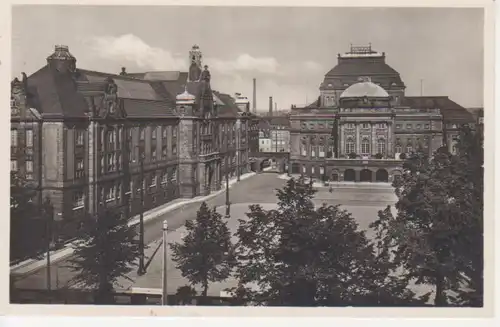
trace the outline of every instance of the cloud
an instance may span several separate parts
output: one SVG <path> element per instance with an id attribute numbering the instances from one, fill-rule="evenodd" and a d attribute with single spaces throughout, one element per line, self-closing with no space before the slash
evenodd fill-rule
<path id="1" fill-rule="evenodd" d="M 321 80 L 324 72 L 323 66 L 312 60 L 280 62 L 278 58 L 267 56 L 257 57 L 247 53 L 243 53 L 227 59 L 205 56 L 203 64 L 207 64 L 212 74 L 212 83 L 214 88 L 222 92 L 230 94 L 241 92 L 248 95 L 252 95 L 252 78 L 257 78 L 258 92 L 258 107 L 267 109 L 269 96 L 273 96 L 279 107 L 288 108 L 291 103 L 304 103 L 307 96 L 315 96 L 317 82 L 308 83 L 316 79 Z M 136 65 L 138 69 L 147 70 L 187 70 L 189 63 L 187 57 L 187 49 L 183 52 L 178 49 L 167 49 L 151 46 L 132 33 L 119 36 L 99 36 L 88 39 L 87 45 L 91 52 L 92 57 L 99 59 L 92 66 L 106 65 L 100 60 L 118 62 L 122 65 Z"/>
<path id="2" fill-rule="evenodd" d="M 232 60 L 221 60 L 213 58 L 207 58 L 207 62 L 210 66 L 211 70 L 224 74 L 232 74 L 244 72 L 249 72 L 269 74 L 277 74 L 279 71 L 279 65 L 277 59 L 272 57 L 254 57 L 248 54 L 240 54 L 236 59 Z"/>
<path id="3" fill-rule="evenodd" d="M 117 37 L 109 36 L 92 37 L 89 41 L 91 49 L 100 57 L 112 60 L 129 61 L 134 63 L 141 68 L 159 70 L 187 70 L 187 64 L 185 58 L 176 57 L 170 52 L 161 48 L 150 46 L 138 37 L 132 34 L 128 34 Z"/>

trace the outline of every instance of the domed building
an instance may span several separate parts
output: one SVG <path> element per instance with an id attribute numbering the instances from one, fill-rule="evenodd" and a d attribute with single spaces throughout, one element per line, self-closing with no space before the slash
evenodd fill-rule
<path id="1" fill-rule="evenodd" d="M 291 174 L 302 174 L 310 177 L 335 181 L 390 182 L 401 173 L 402 156 L 422 148 L 430 154 L 443 145 L 453 151 L 459 126 L 465 123 L 474 124 L 473 117 L 468 111 L 445 96 L 431 97 L 405 97 L 405 86 L 398 72 L 387 64 L 385 54 L 374 51 L 371 46 L 351 47 L 350 51 L 337 57 L 338 64 L 328 72 L 319 88 L 320 94 L 316 101 L 304 107 L 292 106 L 291 112 L 290 151 Z"/>

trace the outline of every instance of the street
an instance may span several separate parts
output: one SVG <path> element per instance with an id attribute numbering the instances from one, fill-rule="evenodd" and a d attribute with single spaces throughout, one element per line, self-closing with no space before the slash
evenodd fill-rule
<path id="1" fill-rule="evenodd" d="M 392 204 L 395 199 L 392 191 L 383 189 L 371 190 L 364 188 L 335 189 L 331 194 L 326 187 L 319 187 L 315 197 L 315 204 L 319 206 L 323 203 L 332 204 L 341 204 L 353 214 L 362 229 L 367 229 L 370 222 L 376 218 L 377 211 L 385 208 L 386 204 Z M 231 211 L 232 217 L 230 224 L 234 224 L 238 218 L 243 218 L 249 204 L 269 204 L 274 207 L 276 203 L 275 190 L 284 186 L 286 181 L 279 178 L 277 174 L 271 173 L 262 173 L 235 184 L 230 190 Z M 169 236 L 175 237 L 175 231 L 184 225 L 186 220 L 194 219 L 201 203 L 191 203 L 169 212 L 145 223 L 145 242 L 150 247 L 145 251 L 147 263 L 149 257 L 153 254 L 158 246 L 157 240 L 161 240 L 163 219 L 169 222 Z M 68 284 L 74 274 L 68 266 L 68 261 L 64 260 L 51 265 L 51 282 L 52 288 L 60 288 Z M 25 276 L 19 276 L 15 282 L 16 287 L 21 288 L 37 289 L 46 288 L 46 267 Z M 139 278 L 136 286 L 144 284 L 150 287 L 161 287 L 155 277 L 155 266 L 161 255 L 161 250 L 159 250 L 152 261 L 147 274 Z M 225 202 L 225 194 L 224 192 L 206 202 L 211 207 L 216 206 L 223 213 Z M 171 286 L 173 292 L 185 282 L 171 282 L 170 279 L 176 280 L 176 270 L 172 265 L 172 270 L 169 274 L 169 290 Z M 159 272 L 156 277 L 160 278 Z"/>

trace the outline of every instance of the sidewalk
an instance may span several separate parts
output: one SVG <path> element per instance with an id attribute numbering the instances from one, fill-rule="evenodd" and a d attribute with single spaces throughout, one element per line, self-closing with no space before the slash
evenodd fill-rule
<path id="1" fill-rule="evenodd" d="M 365 188 L 370 187 L 368 188 L 385 189 L 393 189 L 392 185 L 391 183 L 381 182 L 329 182 L 329 185 L 325 186 L 322 182 L 317 181 L 317 178 L 313 184 L 313 187 L 318 188 L 329 188 L 330 186 L 334 188 Z M 299 178 L 299 175 L 292 175 L 291 177 L 286 174 L 282 174 L 278 176 L 281 179 L 287 180 L 291 178 Z M 307 183 L 310 179 L 307 177 L 304 178 Z"/>
<path id="2" fill-rule="evenodd" d="M 144 222 L 150 221 L 162 215 L 185 205 L 193 203 L 206 201 L 224 192 L 225 192 L 225 187 L 220 190 L 212 193 L 206 196 L 200 196 L 189 199 L 177 199 L 158 207 L 144 213 Z M 25 275 L 46 266 L 47 262 L 45 254 L 42 260 L 29 259 L 10 267 L 10 273 L 17 275 Z M 62 249 L 50 252 L 51 263 L 55 263 L 65 259 L 72 255 L 74 251 L 73 247 L 74 243 L 69 243 Z M 240 180 L 245 180 L 257 174 L 254 171 L 240 176 Z M 128 224 L 130 226 L 135 225 L 139 223 L 139 214 L 130 220 Z M 237 182 L 237 177 L 230 179 L 228 184 L 230 188 Z"/>

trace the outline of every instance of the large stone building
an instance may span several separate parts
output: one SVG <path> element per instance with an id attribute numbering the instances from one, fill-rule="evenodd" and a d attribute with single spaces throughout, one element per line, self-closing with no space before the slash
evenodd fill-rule
<path id="1" fill-rule="evenodd" d="M 320 94 L 316 102 L 301 108 L 292 105 L 291 122 L 291 165 L 292 173 L 338 181 L 392 181 L 395 176 L 401 174 L 402 155 L 422 148 L 430 154 L 443 145 L 453 151 L 459 125 L 474 122 L 470 113 L 447 97 L 405 96 L 406 87 L 398 72 L 387 64 L 385 53 L 376 52 L 369 47 L 352 47 L 348 53 L 338 55 L 338 64 L 327 73 L 319 88 Z"/>
<path id="2" fill-rule="evenodd" d="M 66 46 L 56 46 L 54 53 L 47 58 L 47 64 L 29 77 L 24 74 L 21 81 L 16 78 L 12 83 L 11 104 L 11 168 L 28 181 L 28 186 L 38 194 L 37 199 L 49 197 L 53 205 L 58 235 L 72 237 L 83 219 L 96 214 L 105 207 L 112 208 L 126 215 L 131 216 L 181 197 L 187 198 L 207 194 L 222 187 L 226 173 L 231 176 L 242 174 L 249 170 L 248 153 L 249 149 L 248 132 L 251 122 L 248 105 L 242 111 L 231 97 L 214 91 L 211 87 L 211 77 L 207 66 L 202 67 L 202 53 L 196 45 L 189 52 L 190 72 L 169 71 L 136 73 L 127 73 L 125 68 L 117 75 L 78 68 L 76 59 Z M 144 192 L 144 206 L 141 205 L 140 194 Z"/>

